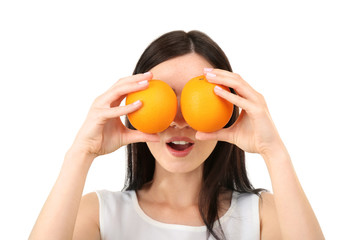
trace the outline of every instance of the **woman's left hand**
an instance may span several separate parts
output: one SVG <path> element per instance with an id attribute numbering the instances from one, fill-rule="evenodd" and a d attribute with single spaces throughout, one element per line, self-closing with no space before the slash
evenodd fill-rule
<path id="1" fill-rule="evenodd" d="M 216 140 L 229 142 L 236 145 L 244 151 L 252 153 L 267 154 L 275 149 L 275 147 L 283 145 L 277 130 L 270 115 L 267 105 L 263 96 L 252 88 L 247 82 L 242 79 L 240 75 L 228 71 L 217 69 L 205 69 L 204 72 L 208 81 L 212 83 L 226 86 L 234 89 L 237 95 L 221 89 L 215 89 L 216 94 L 242 109 L 238 118 L 234 124 L 228 128 L 224 128 L 218 131 L 210 133 L 197 132 L 196 138 L 200 140 Z"/>

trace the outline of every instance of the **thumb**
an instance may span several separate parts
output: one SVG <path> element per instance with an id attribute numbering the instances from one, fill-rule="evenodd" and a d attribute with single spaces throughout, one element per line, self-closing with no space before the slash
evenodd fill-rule
<path id="1" fill-rule="evenodd" d="M 227 128 L 216 131 L 208 133 L 209 132 L 203 132 L 197 131 L 195 138 L 199 140 L 215 140 L 220 141 L 231 142 L 229 137 L 230 135 L 230 133 L 228 129 Z"/>
<path id="2" fill-rule="evenodd" d="M 137 130 L 129 130 L 129 131 L 126 136 L 126 144 L 134 143 L 139 142 L 158 142 L 160 141 L 160 137 L 156 134 L 149 134 L 141 132 Z"/>
<path id="3" fill-rule="evenodd" d="M 207 133 L 209 132 L 203 132 L 197 131 L 196 135 L 195 136 L 196 139 L 199 140 L 217 140 L 218 136 L 218 132 L 216 131 L 217 132 L 213 132 Z"/>

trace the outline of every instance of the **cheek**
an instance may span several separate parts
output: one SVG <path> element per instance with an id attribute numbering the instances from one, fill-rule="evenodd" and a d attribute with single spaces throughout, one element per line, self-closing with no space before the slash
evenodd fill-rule
<path id="1" fill-rule="evenodd" d="M 200 141 L 202 142 L 198 142 L 196 148 L 196 157 L 203 159 L 203 161 L 206 160 L 213 151 L 217 143 L 217 141 Z"/>
<path id="2" fill-rule="evenodd" d="M 161 144 L 160 143 L 152 142 L 148 142 L 146 143 L 150 151 L 155 158 L 156 159 L 160 159 L 162 154 L 161 148 Z"/>

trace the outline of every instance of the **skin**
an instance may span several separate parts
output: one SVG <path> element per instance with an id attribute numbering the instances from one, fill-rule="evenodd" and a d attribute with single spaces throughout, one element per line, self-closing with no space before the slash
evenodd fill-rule
<path id="1" fill-rule="evenodd" d="M 161 142 L 148 142 L 147 144 L 156 161 L 155 174 L 152 182 L 144 187 L 138 194 L 139 203 L 144 212 L 154 219 L 162 222 L 197 226 L 204 225 L 200 216 L 197 205 L 199 190 L 202 183 L 202 171 L 204 162 L 216 146 L 217 140 L 209 140 L 203 141 L 195 139 L 196 131 L 189 126 L 184 119 L 181 113 L 181 109 L 179 104 L 177 115 L 169 128 L 158 134 Z M 174 90 L 180 103 L 180 99 L 182 90 L 186 83 L 192 78 L 203 74 L 203 69 L 211 66 L 208 62 L 201 57 L 195 54 L 191 54 L 183 57 L 175 58 L 164 62 L 151 69 L 154 79 L 160 79 L 170 85 Z M 183 136 L 191 138 L 194 142 L 194 146 L 190 154 L 184 157 L 175 157 L 168 152 L 166 145 L 166 141 L 172 136 Z"/>
<path id="2" fill-rule="evenodd" d="M 146 214 L 156 220 L 168 223 L 198 226 L 203 225 L 197 209 L 197 198 L 201 182 L 201 172 L 204 161 L 213 149 L 218 140 L 233 143 L 245 151 L 260 154 L 265 162 L 270 175 L 274 194 L 262 193 L 263 201 L 259 203 L 261 239 L 324 239 L 320 226 L 298 180 L 288 153 L 271 118 L 264 98 L 237 74 L 218 69 L 212 69 L 209 63 L 197 54 L 189 54 L 166 61 L 151 69 L 151 73 L 132 76 L 120 80 L 107 91 L 95 100 L 83 125 L 78 133 L 72 146 L 67 153 L 59 176 L 40 214 L 29 239 L 100 239 L 99 228 L 99 204 L 95 192 L 81 197 L 88 171 L 94 159 L 98 156 L 112 152 L 129 143 L 141 141 L 146 142 L 156 159 L 156 167 L 153 181 L 145 185 L 143 189 L 137 192 L 139 203 Z M 118 106 L 127 93 L 147 88 L 147 84 L 141 85 L 137 83 L 154 78 L 162 79 L 172 86 L 179 97 L 183 87 L 189 79 L 206 73 L 208 81 L 234 88 L 238 95 L 216 89 L 216 94 L 241 108 L 241 114 L 235 124 L 229 128 L 212 133 L 196 132 L 187 125 L 179 111 L 174 121 L 168 129 L 158 134 L 145 134 L 138 131 L 127 129 L 121 122 L 119 117 L 139 109 L 141 105 Z M 187 157 L 180 159 L 167 154 L 165 143 L 168 136 L 179 135 L 195 139 L 195 147 Z M 231 192 L 220 196 L 221 216 L 229 207 Z"/>

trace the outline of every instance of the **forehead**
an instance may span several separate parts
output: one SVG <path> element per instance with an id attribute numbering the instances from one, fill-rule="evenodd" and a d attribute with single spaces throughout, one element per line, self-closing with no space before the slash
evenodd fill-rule
<path id="1" fill-rule="evenodd" d="M 199 55 L 194 53 L 190 53 L 192 54 L 187 54 L 182 56 L 171 59 L 161 63 L 150 70 L 153 74 L 153 79 L 161 80 L 167 83 L 178 93 L 182 90 L 183 86 L 191 79 L 197 76 L 203 75 L 203 68 L 213 67 L 212 65 Z"/>

